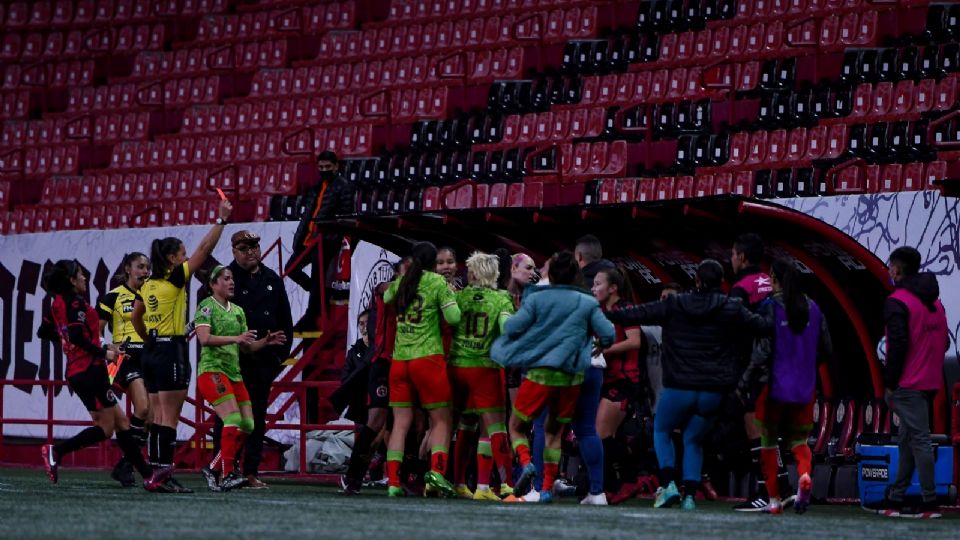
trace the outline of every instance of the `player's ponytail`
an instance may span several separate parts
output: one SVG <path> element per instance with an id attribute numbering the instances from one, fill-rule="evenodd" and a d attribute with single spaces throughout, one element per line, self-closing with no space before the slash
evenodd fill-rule
<path id="1" fill-rule="evenodd" d="M 171 269 L 171 264 L 167 256 L 176 255 L 183 243 L 177 238 L 171 237 L 160 239 L 154 239 L 151 244 L 151 254 L 152 270 L 151 277 L 154 279 L 166 279 Z"/>
<path id="2" fill-rule="evenodd" d="M 396 300 L 398 313 L 404 313 L 409 305 L 413 303 L 423 272 L 427 269 L 435 267 L 437 254 L 437 249 L 431 242 L 418 242 L 413 246 L 412 253 L 412 261 L 406 273 L 402 276 L 398 288 Z"/>
<path id="3" fill-rule="evenodd" d="M 788 325 L 793 332 L 797 334 L 801 333 L 808 325 L 810 313 L 808 301 L 806 295 L 802 292 L 799 281 L 799 276 L 793 263 L 787 259 L 780 258 L 774 261 L 771 266 L 771 272 L 781 287 L 787 316 Z"/>

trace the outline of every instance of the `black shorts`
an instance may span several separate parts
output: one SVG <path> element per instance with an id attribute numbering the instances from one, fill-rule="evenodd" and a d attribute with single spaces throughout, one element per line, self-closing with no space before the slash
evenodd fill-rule
<path id="1" fill-rule="evenodd" d="M 106 365 L 101 363 L 90 366 L 87 370 L 67 378 L 70 387 L 83 403 L 87 410 L 92 412 L 111 407 L 117 404 L 118 400 L 110 385 Z"/>
<path id="2" fill-rule="evenodd" d="M 158 342 L 151 348 L 145 349 L 142 358 L 142 374 L 148 393 L 155 393 L 163 391 L 174 391 L 187 390 L 191 379 L 192 371 L 187 352 L 186 341 L 182 336 L 172 338 L 158 338 Z"/>
<path id="3" fill-rule="evenodd" d="M 143 352 L 143 344 L 128 344 L 126 350 L 124 360 L 114 380 L 114 384 L 119 386 L 125 390 L 134 380 L 143 378 L 141 363 L 141 359 Z"/>
<path id="4" fill-rule="evenodd" d="M 390 359 L 378 358 L 370 364 L 368 382 L 368 408 L 389 408 L 389 385 Z"/>
<path id="5" fill-rule="evenodd" d="M 620 403 L 624 406 L 628 406 L 637 402 L 639 398 L 640 392 L 639 384 L 627 379 L 616 379 L 616 380 L 604 383 L 601 389 L 601 397 L 611 402 Z"/>

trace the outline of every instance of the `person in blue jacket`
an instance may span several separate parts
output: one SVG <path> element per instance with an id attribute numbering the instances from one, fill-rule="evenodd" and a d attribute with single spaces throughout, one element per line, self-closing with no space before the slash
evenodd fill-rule
<path id="1" fill-rule="evenodd" d="M 519 389 L 509 424 L 511 439 L 523 470 L 515 490 L 523 492 L 537 472 L 532 462 L 529 442 L 526 437 L 531 423 L 545 408 L 549 409 L 545 440 L 542 502 L 551 502 L 553 484 L 559 468 L 562 427 L 572 419 L 585 373 L 590 366 L 593 334 L 597 336 L 602 347 L 613 344 L 616 330 L 603 314 L 597 301 L 589 292 L 577 286 L 582 278 L 576 258 L 568 250 L 556 254 L 550 259 L 549 272 L 550 285 L 528 287 L 519 311 L 505 323 L 502 335 L 494 342 L 490 357 L 503 367 L 519 367 L 527 370 L 526 377 Z"/>

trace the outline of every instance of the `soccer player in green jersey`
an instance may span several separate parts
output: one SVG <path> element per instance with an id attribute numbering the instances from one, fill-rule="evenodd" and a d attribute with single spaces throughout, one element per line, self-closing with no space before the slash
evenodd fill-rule
<path id="1" fill-rule="evenodd" d="M 428 490 L 448 496 L 454 495 L 453 487 L 444 477 L 448 460 L 448 450 L 451 433 L 451 391 L 448 378 L 439 321 L 441 312 L 445 321 L 450 324 L 458 324 L 461 316 L 454 294 L 443 277 L 426 269 L 435 267 L 437 255 L 436 247 L 427 241 L 413 245 L 413 260 L 408 270 L 400 279 L 393 282 L 384 295 L 384 303 L 396 305 L 397 329 L 389 380 L 390 405 L 393 409 L 394 423 L 388 444 L 387 466 L 390 496 L 402 496 L 399 474 L 405 440 L 413 419 L 413 408 L 416 402 L 430 413 L 430 425 L 431 471 L 424 475 Z"/>
<path id="2" fill-rule="evenodd" d="M 272 332 L 257 341 L 255 331 L 248 330 L 244 310 L 230 301 L 234 293 L 234 282 L 231 269 L 218 265 L 211 272 L 207 282 L 213 294 L 199 304 L 194 319 L 198 339 L 202 347 L 198 368 L 198 388 L 204 399 L 209 402 L 224 423 L 220 443 L 221 453 L 215 457 L 213 463 L 203 468 L 202 472 L 210 489 L 227 491 L 244 485 L 247 479 L 235 470 L 235 462 L 238 451 L 243 448 L 246 437 L 255 428 L 250 398 L 242 379 L 239 364 L 239 355 L 241 347 L 246 352 L 254 352 L 266 346 L 286 343 L 286 337 L 283 331 Z M 222 464 L 223 480 L 217 486 L 215 472 Z"/>
<path id="3" fill-rule="evenodd" d="M 508 317 L 515 312 L 511 296 L 505 291 L 496 290 L 499 273 L 498 256 L 476 252 L 467 261 L 469 286 L 457 293 L 457 303 L 462 315 L 461 323 L 457 326 L 449 356 L 449 374 L 455 398 L 455 408 L 462 415 L 456 443 L 465 447 L 472 439 L 469 435 L 471 426 L 476 432 L 478 419 L 482 420 L 487 437 L 481 438 L 478 449 L 477 489 L 473 496 L 475 500 L 500 500 L 489 487 L 492 461 L 496 463 L 502 484 L 500 494 L 512 497 L 511 478 L 512 453 L 506 431 L 505 418 L 505 384 L 503 368 L 489 359 L 489 352 L 495 338 L 499 335 Z M 459 493 L 468 491 L 464 481 L 469 449 L 457 447 L 455 454 L 456 488 Z M 485 456 L 492 454 L 492 460 Z"/>

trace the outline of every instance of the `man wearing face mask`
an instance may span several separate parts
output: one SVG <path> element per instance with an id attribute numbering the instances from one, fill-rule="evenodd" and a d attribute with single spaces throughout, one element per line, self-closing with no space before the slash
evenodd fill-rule
<path id="1" fill-rule="evenodd" d="M 338 157 L 332 150 L 319 153 L 316 160 L 319 182 L 310 188 L 305 195 L 305 211 L 293 240 L 293 252 L 288 260 L 294 262 L 295 266 L 288 268 L 288 276 L 310 294 L 310 301 L 306 312 L 296 326 L 297 330 L 316 330 L 316 319 L 320 312 L 320 267 L 325 270 L 325 286 L 329 286 L 336 270 L 332 265 L 338 256 L 343 240 L 342 235 L 321 233 L 316 222 L 344 215 L 349 215 L 355 213 L 355 190 L 346 179 L 338 174 Z M 308 244 L 319 234 L 323 234 L 321 251 Z M 311 276 L 304 272 L 306 266 L 311 266 Z M 301 258 L 300 254 L 308 249 L 312 251 Z"/>

